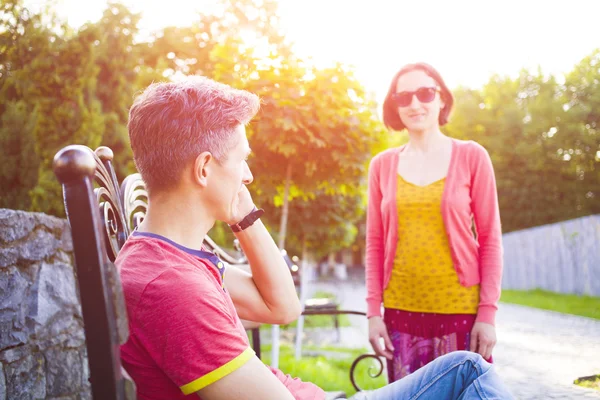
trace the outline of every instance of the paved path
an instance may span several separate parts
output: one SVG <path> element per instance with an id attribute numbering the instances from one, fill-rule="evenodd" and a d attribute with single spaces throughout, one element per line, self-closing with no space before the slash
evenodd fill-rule
<path id="1" fill-rule="evenodd" d="M 594 374 L 600 374 L 600 321 L 585 318 L 509 304 L 500 304 L 497 317 L 498 343 L 494 356 L 499 372 L 519 399 L 559 399 L 600 398 L 600 393 L 579 388 L 571 383 L 577 378 Z"/>
<path id="2" fill-rule="evenodd" d="M 495 365 L 506 383 L 518 399 L 600 399 L 600 392 L 584 389 L 572 384 L 573 380 L 579 377 L 600 373 L 600 321 L 526 307 L 501 303 L 497 317 L 497 333 L 499 342 L 494 352 Z M 364 284 L 354 281 L 341 282 L 311 282 L 311 292 L 319 290 L 335 293 L 342 303 L 342 308 L 354 310 L 365 311 L 366 307 L 364 300 L 366 291 Z M 343 329 L 341 338 L 344 346 L 361 347 L 369 347 L 367 336 L 367 322 L 361 317 L 350 317 L 354 327 Z"/>

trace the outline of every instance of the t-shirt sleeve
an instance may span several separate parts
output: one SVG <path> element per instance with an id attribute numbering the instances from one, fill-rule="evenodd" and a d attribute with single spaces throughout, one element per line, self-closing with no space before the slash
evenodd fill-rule
<path id="1" fill-rule="evenodd" d="M 249 347 L 247 339 L 237 324 L 237 316 L 232 313 L 220 287 L 211 281 L 212 276 L 189 267 L 173 267 L 147 285 L 135 313 L 136 323 L 136 335 L 161 370 L 187 395 L 195 392 L 215 382 L 239 368 L 255 355 L 254 351 Z"/>

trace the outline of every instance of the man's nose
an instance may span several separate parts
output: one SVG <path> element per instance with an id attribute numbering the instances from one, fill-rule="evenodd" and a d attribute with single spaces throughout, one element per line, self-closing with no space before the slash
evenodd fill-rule
<path id="1" fill-rule="evenodd" d="M 253 182 L 253 175 L 247 163 L 246 163 L 243 180 L 244 185 L 248 185 Z"/>

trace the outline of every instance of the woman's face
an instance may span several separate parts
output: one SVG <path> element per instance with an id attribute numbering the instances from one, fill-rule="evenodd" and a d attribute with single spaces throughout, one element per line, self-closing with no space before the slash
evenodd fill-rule
<path id="1" fill-rule="evenodd" d="M 392 96 L 392 100 L 396 106 L 400 117 L 409 132 L 422 132 L 434 129 L 439 129 L 439 114 L 441 109 L 445 106 L 440 96 L 440 88 L 434 79 L 421 70 L 413 70 L 400 76 L 397 82 L 396 91 Z"/>

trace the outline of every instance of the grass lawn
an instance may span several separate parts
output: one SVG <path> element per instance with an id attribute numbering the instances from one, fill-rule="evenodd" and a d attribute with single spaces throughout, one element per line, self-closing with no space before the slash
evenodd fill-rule
<path id="1" fill-rule="evenodd" d="M 561 294 L 537 289 L 529 291 L 503 290 L 500 301 L 507 303 L 518 304 L 548 310 L 588 317 L 600 320 L 600 297 Z"/>
<path id="2" fill-rule="evenodd" d="M 350 349 L 335 347 L 325 347 L 303 346 L 303 353 L 318 353 L 322 355 L 312 356 L 304 355 L 299 361 L 294 358 L 294 347 L 287 345 L 281 345 L 280 350 L 279 368 L 285 373 L 308 382 L 312 382 L 326 391 L 344 391 L 348 397 L 356 393 L 350 381 L 349 372 L 353 361 L 361 354 L 369 353 L 368 349 Z M 384 386 L 387 380 L 384 374 L 376 378 L 369 377 L 369 366 L 373 367 L 373 374 L 379 371 L 378 364 L 375 360 L 368 359 L 362 361 L 357 368 L 356 382 L 363 389 L 374 389 Z M 266 364 L 270 364 L 271 345 L 261 346 L 262 358 Z"/>

